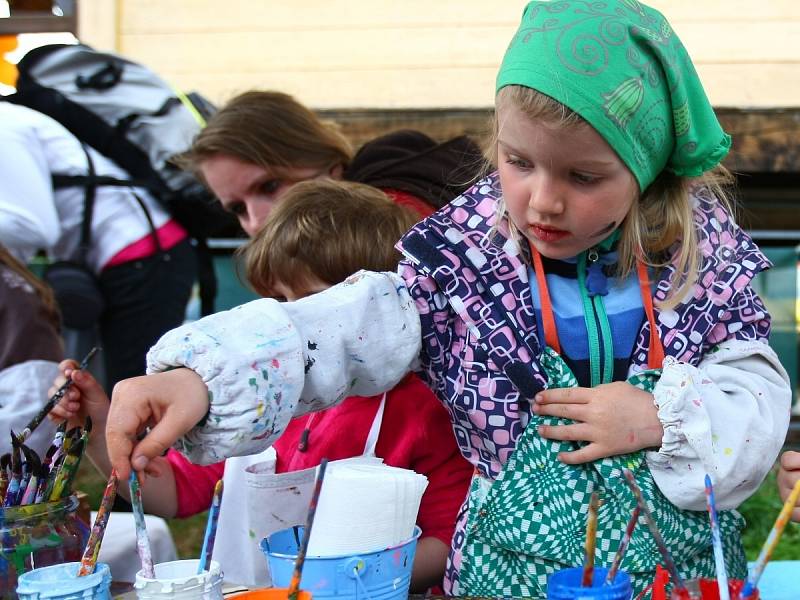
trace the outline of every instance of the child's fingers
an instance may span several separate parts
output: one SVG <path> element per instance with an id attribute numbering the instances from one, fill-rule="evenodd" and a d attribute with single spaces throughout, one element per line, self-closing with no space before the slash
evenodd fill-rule
<path id="1" fill-rule="evenodd" d="M 780 461 L 781 466 L 788 471 L 796 470 L 800 471 L 800 452 L 791 451 L 787 451 L 782 454 Z"/>
<path id="2" fill-rule="evenodd" d="M 571 387 L 569 388 L 556 388 L 544 390 L 536 394 L 535 401 L 538 404 L 562 403 L 581 404 L 585 404 L 589 402 L 591 395 L 591 390 L 580 387 Z"/>
<path id="3" fill-rule="evenodd" d="M 91 374 L 85 371 L 74 371 L 73 376 L 74 386 L 76 394 L 80 393 L 83 397 L 82 400 L 87 403 L 96 404 L 103 407 L 107 407 L 110 402 L 107 395 L 102 387 Z"/>
<path id="4" fill-rule="evenodd" d="M 79 363 L 73 359 L 65 359 L 59 363 L 58 367 L 60 372 L 66 376 L 67 376 L 66 371 L 70 371 L 78 369 Z"/>
<path id="5" fill-rule="evenodd" d="M 71 418 L 75 416 L 77 410 L 69 405 L 59 403 L 53 407 L 49 414 L 51 418 L 58 420 L 66 420 Z"/>
<path id="6" fill-rule="evenodd" d="M 562 452 L 558 454 L 558 460 L 565 464 L 574 465 L 595 461 L 608 455 L 603 453 L 601 447 L 597 444 L 591 443 L 586 446 L 577 450 L 569 452 Z"/>
<path id="7" fill-rule="evenodd" d="M 536 403 L 533 407 L 533 412 L 538 415 L 543 416 L 549 416 L 579 421 L 585 421 L 587 416 L 585 404 L 569 403 L 563 403 L 557 401 L 554 403 Z"/>
<path id="8" fill-rule="evenodd" d="M 788 470 L 782 467 L 778 472 L 777 481 L 780 496 L 782 501 L 786 501 L 795 486 L 800 479 L 800 470 Z"/>
<path id="9" fill-rule="evenodd" d="M 582 423 L 575 423 L 577 424 L 552 426 L 544 425 L 539 426 L 538 429 L 540 436 L 546 439 L 551 439 L 565 441 L 590 441 L 590 433 L 591 429 L 586 425 Z"/>

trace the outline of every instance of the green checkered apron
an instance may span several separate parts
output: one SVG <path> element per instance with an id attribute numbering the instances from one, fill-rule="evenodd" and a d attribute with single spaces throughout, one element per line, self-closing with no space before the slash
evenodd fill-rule
<path id="1" fill-rule="evenodd" d="M 558 569 L 582 565 L 584 557 L 585 525 L 591 492 L 598 491 L 602 504 L 599 508 L 595 565 L 609 567 L 636 502 L 622 475 L 622 469 L 628 467 L 632 472 L 683 577 L 713 576 L 715 571 L 707 513 L 681 510 L 669 502 L 656 486 L 642 452 L 612 457 L 583 465 L 566 465 L 557 460 L 558 453 L 577 449 L 578 444 L 539 438 L 537 426 L 569 424 L 567 420 L 533 415 L 504 469 L 494 482 L 478 475 L 473 479 L 469 497 L 469 514 L 458 590 L 464 595 L 545 598 L 547 577 Z M 640 521 L 620 567 L 631 575 L 636 593 L 640 592 L 652 581 L 660 555 L 646 525 Z M 722 511 L 719 515 L 728 571 L 733 578 L 746 575 L 746 564 L 739 533 L 745 522 L 736 511 Z M 577 386 L 577 381 L 567 365 L 554 350 L 547 348 L 540 360 L 550 388 Z M 649 370 L 628 379 L 631 384 L 651 392 L 660 374 L 659 370 Z"/>

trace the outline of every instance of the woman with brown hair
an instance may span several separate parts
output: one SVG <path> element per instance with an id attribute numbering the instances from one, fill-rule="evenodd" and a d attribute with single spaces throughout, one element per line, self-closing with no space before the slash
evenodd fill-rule
<path id="1" fill-rule="evenodd" d="M 191 149 L 178 159 L 182 167 L 197 174 L 217 196 L 225 209 L 236 215 L 245 232 L 252 238 L 275 204 L 292 185 L 300 181 L 326 177 L 370 184 L 383 190 L 397 203 L 413 209 L 423 218 L 456 196 L 468 186 L 483 163 L 481 152 L 477 145 L 464 135 L 439 144 L 421 132 L 407 130 L 397 131 L 368 142 L 354 155 L 350 144 L 335 123 L 321 119 L 312 111 L 287 94 L 270 91 L 249 91 L 235 97 L 214 115 L 195 140 Z"/>
<path id="2" fill-rule="evenodd" d="M 47 389 L 58 372 L 58 363 L 63 357 L 62 343 L 59 334 L 59 313 L 51 290 L 44 284 L 7 250 L 4 246 L 0 245 L 0 399 L 0 453 L 10 450 L 10 438 L 4 434 L 10 430 L 20 431 L 47 401 Z M 53 434 L 53 425 L 46 421 L 34 432 L 28 444 L 38 450 L 45 449 Z"/>

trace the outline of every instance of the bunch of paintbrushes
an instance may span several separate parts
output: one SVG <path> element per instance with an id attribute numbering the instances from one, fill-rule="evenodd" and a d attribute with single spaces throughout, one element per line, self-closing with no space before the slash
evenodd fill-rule
<path id="1" fill-rule="evenodd" d="M 59 427 L 54 438 L 43 459 L 33 450 L 25 445 L 21 437 L 11 432 L 12 452 L 0 456 L 0 501 L 3 507 L 18 506 L 59 500 L 72 494 L 72 485 L 82 458 L 91 430 L 91 420 L 87 419 L 85 426 L 66 430 L 66 423 Z"/>
<path id="2" fill-rule="evenodd" d="M 53 441 L 42 460 L 36 452 L 24 444 L 26 440 L 63 396 L 73 383 L 72 378 L 68 378 L 50 398 L 19 435 L 11 431 L 12 452 L 4 455 L 0 456 L 0 506 L 9 507 L 59 500 L 72 494 L 72 485 L 86 447 L 91 430 L 91 421 L 88 417 L 84 428 L 76 427 L 67 431 L 65 422 L 58 428 Z M 87 368 L 92 358 L 97 352 L 99 348 L 93 347 L 80 363 L 79 369 Z"/>
<path id="3" fill-rule="evenodd" d="M 800 498 L 800 480 L 785 502 L 765 543 L 737 599 L 744 600 L 754 597 L 759 580 L 790 518 L 792 511 Z M 705 491 L 711 531 L 711 541 L 715 560 L 716 586 L 720 600 L 731 600 L 730 589 L 724 558 L 724 550 L 721 536 L 713 485 L 710 475 L 705 475 Z M 680 576 L 673 560 L 654 522 L 631 472 L 624 468 L 623 474 L 637 501 L 638 508 L 644 516 L 652 535 L 661 554 L 664 565 L 669 573 L 673 583 L 673 592 L 683 592 L 688 598 L 700 598 L 700 593 L 693 589 L 689 589 Z M 627 544 L 638 516 L 638 510 L 633 516 L 624 535 L 612 569 L 619 564 L 617 560 Z M 608 579 L 611 581 L 611 571 Z"/>

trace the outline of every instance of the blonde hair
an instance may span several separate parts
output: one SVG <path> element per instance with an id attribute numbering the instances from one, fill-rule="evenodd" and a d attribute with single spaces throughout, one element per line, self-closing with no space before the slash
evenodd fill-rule
<path id="1" fill-rule="evenodd" d="M 34 275 L 25 265 L 11 254 L 6 247 L 0 244 L 0 265 L 4 266 L 21 277 L 33 288 L 34 292 L 40 300 L 46 317 L 57 331 L 60 331 L 61 318 L 59 309 L 53 293 L 50 287 L 45 283 Z"/>
<path id="2" fill-rule="evenodd" d="M 335 123 L 322 120 L 312 111 L 287 94 L 270 91 L 249 91 L 235 97 L 210 118 L 205 128 L 198 134 L 189 150 L 174 159 L 178 165 L 202 178 L 199 166 L 202 162 L 218 155 L 227 155 L 270 170 L 278 177 L 285 176 L 284 171 L 293 168 L 313 168 L 325 173 L 338 166 L 345 168 L 354 154 L 351 145 Z"/>
<path id="3" fill-rule="evenodd" d="M 694 188 L 706 188 L 721 205 L 732 212 L 733 204 L 728 190 L 733 180 L 728 170 L 721 166 L 696 178 L 686 178 L 675 175 L 665 169 L 639 197 L 622 223 L 618 249 L 619 257 L 616 276 L 623 278 L 628 276 L 636 266 L 637 258 L 641 258 L 647 265 L 660 270 L 671 264 L 675 268 L 669 296 L 658 304 L 661 309 L 674 308 L 690 290 L 700 274 L 698 252 L 699 232 L 694 219 L 693 201 L 690 192 Z M 582 117 L 558 101 L 533 89 L 522 86 L 508 86 L 501 89 L 497 94 L 492 136 L 485 150 L 488 162 L 497 163 L 497 141 L 500 125 L 497 115 L 501 107 L 513 106 L 530 119 L 544 121 L 565 128 L 590 127 Z M 498 222 L 506 215 L 505 203 L 501 200 L 498 209 Z M 512 239 L 519 239 L 521 235 L 507 218 Z M 677 242 L 681 242 L 674 256 L 669 252 Z"/>
<path id="4" fill-rule="evenodd" d="M 258 233 L 239 251 L 243 255 L 246 278 L 255 291 L 264 296 L 273 296 L 276 281 L 295 289 L 303 289 L 315 278 L 332 286 L 359 270 L 394 271 L 400 257 L 394 246 L 401 236 L 420 219 L 414 212 L 393 202 L 386 194 L 374 187 L 357 183 L 322 179 L 302 182 L 289 189 L 279 204 L 274 208 Z"/>

